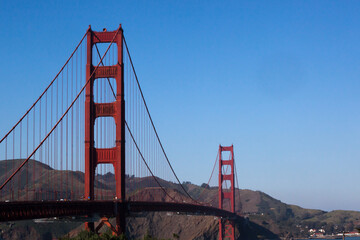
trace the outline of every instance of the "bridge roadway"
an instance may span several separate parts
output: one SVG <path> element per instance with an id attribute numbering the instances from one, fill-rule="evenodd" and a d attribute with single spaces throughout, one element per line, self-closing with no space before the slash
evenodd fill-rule
<path id="1" fill-rule="evenodd" d="M 0 202 L 0 222 L 44 218 L 62 217 L 71 216 L 87 216 L 114 217 L 118 214 L 126 214 L 144 212 L 172 212 L 193 215 L 206 215 L 215 216 L 228 219 L 235 219 L 240 217 L 232 212 L 208 206 L 183 203 L 157 202 L 131 202 L 127 201 L 123 202 L 119 201 L 93 201 L 79 200 L 77 201 L 35 201 L 13 202 Z"/>

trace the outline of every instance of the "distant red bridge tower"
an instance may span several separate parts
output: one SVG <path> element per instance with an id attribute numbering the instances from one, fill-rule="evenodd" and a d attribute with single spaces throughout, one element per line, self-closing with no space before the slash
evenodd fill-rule
<path id="1" fill-rule="evenodd" d="M 233 145 L 229 146 L 221 146 L 220 144 L 218 153 L 219 159 L 219 208 L 227 210 L 235 213 L 235 200 L 234 167 L 234 158 Z M 219 240 L 235 240 L 235 231 L 234 222 L 230 220 L 219 219 Z M 229 156 L 228 159 L 223 159 L 223 152 L 229 152 Z"/>
<path id="2" fill-rule="evenodd" d="M 96 32 L 89 29 L 87 33 L 87 53 L 86 78 L 89 82 L 86 87 L 85 110 L 85 191 L 84 195 L 87 200 L 94 200 L 94 183 L 96 166 L 100 164 L 112 164 L 114 168 L 116 187 L 116 197 L 118 201 L 125 201 L 125 111 L 124 88 L 123 49 L 123 31 L 120 24 L 119 30 L 111 31 Z M 95 148 L 94 135 L 94 130 L 95 120 L 100 117 L 113 117 L 115 121 L 116 131 L 115 147 L 111 148 L 105 148 L 99 149 Z M 117 64 L 110 66 L 98 66 L 96 69 L 93 64 L 93 45 L 99 43 L 112 43 L 117 45 L 117 53 L 118 59 Z M 116 101 L 109 103 L 94 103 L 94 81 L 98 78 L 114 78 L 116 81 Z M 117 215 L 116 230 L 117 235 L 125 231 L 125 215 L 120 209 Z M 88 222 L 86 227 L 91 230 L 94 230 L 94 223 Z"/>

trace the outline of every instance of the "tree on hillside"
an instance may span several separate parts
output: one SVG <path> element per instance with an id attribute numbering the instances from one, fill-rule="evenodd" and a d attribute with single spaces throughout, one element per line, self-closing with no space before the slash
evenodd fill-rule
<path id="1" fill-rule="evenodd" d="M 210 186 L 208 184 L 204 183 L 201 185 L 201 187 L 206 189 L 210 189 Z"/>
<path id="2" fill-rule="evenodd" d="M 124 235 L 118 236 L 114 236 L 110 231 L 105 233 L 103 233 L 100 235 L 90 231 L 84 230 L 85 231 L 81 231 L 77 236 L 73 237 L 72 238 L 67 236 L 60 238 L 60 240 L 126 240 L 126 238 Z"/>

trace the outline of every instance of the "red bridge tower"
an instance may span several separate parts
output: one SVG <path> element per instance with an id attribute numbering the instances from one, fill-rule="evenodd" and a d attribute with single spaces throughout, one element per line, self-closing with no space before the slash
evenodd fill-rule
<path id="1" fill-rule="evenodd" d="M 233 145 L 229 146 L 221 146 L 220 144 L 218 153 L 219 159 L 219 208 L 227 210 L 235 213 L 235 194 L 234 173 L 234 160 Z M 233 221 L 227 220 L 219 219 L 219 240 L 227 239 L 234 240 L 235 238 L 235 230 Z M 230 154 L 229 159 L 223 159 L 223 152 L 229 152 Z"/>
<path id="2" fill-rule="evenodd" d="M 94 183 L 96 166 L 100 164 L 112 164 L 114 168 L 116 187 L 116 197 L 118 201 L 125 201 L 125 111 L 124 88 L 123 49 L 123 31 L 120 25 L 118 30 L 108 32 L 105 30 L 101 32 L 92 31 L 90 27 L 87 34 L 87 53 L 86 78 L 89 82 L 86 87 L 85 112 L 85 191 L 84 195 L 87 200 L 94 200 Z M 97 149 L 94 145 L 94 131 L 95 119 L 99 117 L 114 117 L 116 128 L 116 144 L 114 148 L 107 148 Z M 117 45 L 117 53 L 118 59 L 117 64 L 110 66 L 99 66 L 95 68 L 92 61 L 94 44 L 101 43 L 112 43 Z M 98 78 L 114 78 L 116 81 L 116 98 L 115 102 L 109 103 L 94 103 L 94 81 Z M 123 211 L 119 210 L 117 215 L 116 230 L 117 235 L 125 231 L 125 215 Z M 89 222 L 85 225 L 89 230 L 94 230 L 94 223 Z"/>

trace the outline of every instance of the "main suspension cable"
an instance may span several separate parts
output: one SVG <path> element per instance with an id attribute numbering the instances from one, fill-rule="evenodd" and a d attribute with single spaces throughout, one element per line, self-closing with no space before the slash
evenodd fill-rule
<path id="1" fill-rule="evenodd" d="M 90 29 L 90 26 L 87 30 L 79 43 L 68 59 L 58 73 L 50 83 L 40 96 L 34 103 L 26 112 L 20 119 L 11 129 L 0 141 L 1 144 L 3 141 L 18 125 L 27 115 L 34 107 L 40 100 L 47 91 L 52 85 L 57 78 L 63 70 L 73 56 L 79 47 Z"/>
<path id="2" fill-rule="evenodd" d="M 125 122 L 126 126 L 133 141 L 138 152 L 144 163 L 154 179 L 157 183 L 167 196 L 171 198 L 174 202 L 177 202 L 174 198 L 169 195 L 165 189 L 160 183 L 151 170 L 141 152 L 136 141 L 135 140 L 133 135 L 126 121 Z"/>
<path id="3" fill-rule="evenodd" d="M 125 122 L 126 126 L 132 139 L 139 154 L 144 163 L 151 174 L 153 178 L 162 190 L 169 198 L 175 202 L 177 202 L 173 197 L 172 198 L 163 186 L 162 186 L 152 171 L 146 161 L 131 131 L 129 126 L 125 120 Z M 116 94 L 115 93 L 112 85 L 109 78 L 107 78 L 108 82 L 108 83 L 115 98 L 116 98 Z M 98 55 L 101 56 L 100 52 L 97 46 L 95 45 L 97 52 Z M 101 60 L 101 63 L 104 67 L 104 64 Z"/>
<path id="4" fill-rule="evenodd" d="M 134 74 L 140 93 L 145 107 L 151 123 L 157 139 L 158 141 L 162 151 L 169 165 L 171 170 L 178 182 L 182 189 L 184 190 L 185 194 L 195 202 L 198 203 L 195 199 L 192 198 L 181 183 L 174 170 L 168 158 L 163 146 L 161 142 L 154 124 L 147 105 L 142 91 L 140 86 L 136 72 L 133 64 L 129 50 L 124 36 L 123 37 L 123 38 L 125 45 L 129 58 Z"/>
<path id="5" fill-rule="evenodd" d="M 70 105 L 57 122 L 54 126 L 50 131 L 40 143 L 28 157 L 27 159 L 22 162 L 22 163 L 6 181 L 0 186 L 0 190 L 2 190 L 5 185 L 13 178 L 15 174 L 21 170 L 21 169 L 36 152 L 42 145 L 56 128 L 67 114 L 72 107 L 80 96 L 88 84 L 95 73 L 101 62 L 110 48 L 121 28 L 119 26 L 119 28 L 113 38 L 103 56 L 100 61 L 97 65 L 87 81 Z M 88 28 L 87 33 L 89 30 Z"/>
<path id="6" fill-rule="evenodd" d="M 209 185 L 211 180 L 216 167 L 217 162 L 218 162 L 219 153 L 218 151 L 216 158 L 212 171 L 212 172 L 208 181 L 207 186 L 211 186 Z M 206 188 L 205 187 L 199 195 L 198 198 L 199 202 L 200 201 L 200 197 L 202 196 L 205 191 Z"/>

